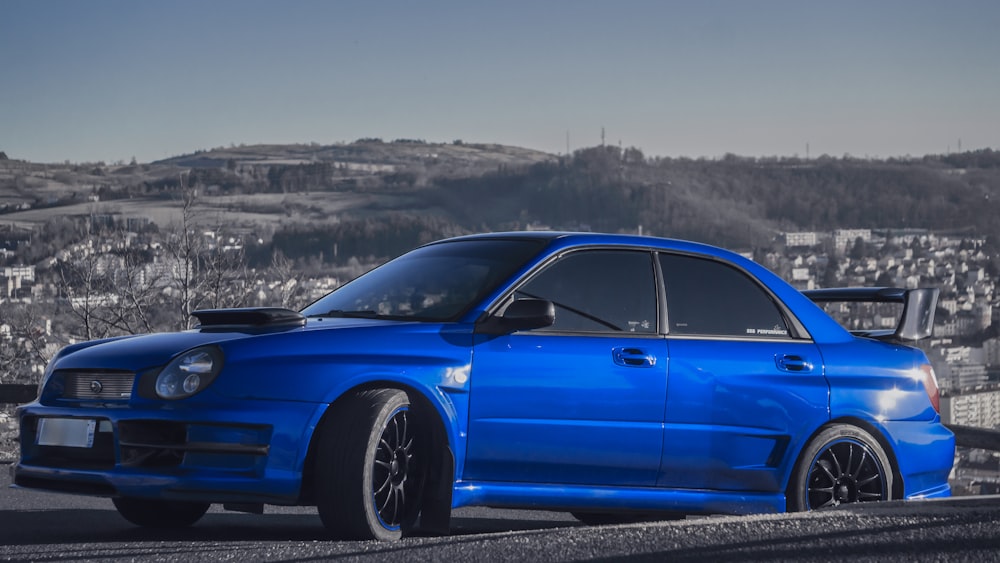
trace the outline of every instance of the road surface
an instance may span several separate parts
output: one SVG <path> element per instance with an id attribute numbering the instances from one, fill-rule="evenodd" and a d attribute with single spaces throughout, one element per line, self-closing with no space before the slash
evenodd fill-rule
<path id="1" fill-rule="evenodd" d="M 1000 561 L 1000 497 L 975 497 L 906 503 L 896 502 L 802 514 L 699 518 L 676 521 L 594 527 L 584 526 L 565 513 L 466 508 L 455 511 L 450 537 L 412 537 L 396 543 L 329 541 L 313 508 L 267 508 L 264 516 L 224 512 L 216 507 L 192 528 L 177 530 L 151 530 L 134 527 L 118 516 L 109 500 L 9 488 L 9 466 L 0 465 L 0 561 L 261 561 L 384 561 L 388 560 L 469 562 L 482 561 L 668 561 L 705 563 L 723 561 L 963 561 Z"/>

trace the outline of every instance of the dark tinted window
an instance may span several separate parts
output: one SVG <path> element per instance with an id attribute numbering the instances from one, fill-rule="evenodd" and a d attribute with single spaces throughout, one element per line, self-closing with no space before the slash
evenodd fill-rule
<path id="1" fill-rule="evenodd" d="M 416 249 L 384 264 L 325 296 L 302 311 L 305 315 L 354 316 L 372 316 L 419 320 L 448 320 L 456 318 L 469 309 L 511 276 L 542 248 L 544 242 L 536 240 L 504 240 L 482 239 L 440 243 Z"/>
<path id="2" fill-rule="evenodd" d="M 668 324 L 670 334 L 773 338 L 788 336 L 788 331 L 784 319 L 776 305 L 762 287 L 741 271 L 720 262 L 687 256 L 660 254 L 660 262 L 666 287 Z"/>
<path id="3" fill-rule="evenodd" d="M 551 300 L 556 306 L 555 324 L 542 330 L 575 331 L 656 332 L 656 302 L 655 279 L 650 253 L 634 251 L 602 251 L 578 252 L 565 256 L 533 278 L 516 293 L 515 297 L 530 297 Z"/>

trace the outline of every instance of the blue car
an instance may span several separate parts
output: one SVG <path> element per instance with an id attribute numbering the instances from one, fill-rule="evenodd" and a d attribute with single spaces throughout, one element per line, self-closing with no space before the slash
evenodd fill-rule
<path id="1" fill-rule="evenodd" d="M 475 505 L 569 511 L 587 523 L 714 513 L 738 514 L 812 510 L 847 503 L 948 496 L 955 437 L 940 422 L 936 377 L 924 353 L 908 344 L 930 335 L 937 291 L 884 288 L 825 290 L 804 295 L 755 262 L 712 246 L 658 238 L 582 233 L 525 232 L 466 236 L 423 245 L 344 285 L 300 311 L 270 308 L 198 311 L 195 330 L 84 342 L 64 348 L 50 361 L 36 400 L 19 408 L 21 458 L 14 470 L 14 486 L 110 497 L 122 516 L 138 526 L 173 527 L 194 524 L 214 502 L 233 510 L 261 513 L 265 505 L 314 505 L 333 537 L 393 540 L 417 529 L 446 534 L 452 508 Z M 897 328 L 851 334 L 815 303 L 829 300 L 897 302 L 903 309 Z"/>

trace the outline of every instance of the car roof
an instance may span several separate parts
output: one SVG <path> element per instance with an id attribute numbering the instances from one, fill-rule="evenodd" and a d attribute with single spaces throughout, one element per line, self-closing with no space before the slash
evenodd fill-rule
<path id="1" fill-rule="evenodd" d="M 752 261 L 737 253 L 723 248 L 707 244 L 678 239 L 664 238 L 646 235 L 559 231 L 510 231 L 467 235 L 435 241 L 430 245 L 457 241 L 474 240 L 535 240 L 547 242 L 550 250 L 583 246 L 625 246 L 637 248 L 672 250 L 722 258 L 745 266 Z"/>

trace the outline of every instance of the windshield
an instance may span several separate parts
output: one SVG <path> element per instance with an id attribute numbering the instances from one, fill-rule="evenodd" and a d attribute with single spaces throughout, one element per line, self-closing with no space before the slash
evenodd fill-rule
<path id="1" fill-rule="evenodd" d="M 419 248 L 388 262 L 341 287 L 302 310 L 305 316 L 358 317 L 393 318 L 411 320 L 444 321 L 457 319 L 525 264 L 541 247 L 544 242 L 537 240 L 480 239 L 441 243 Z"/>

